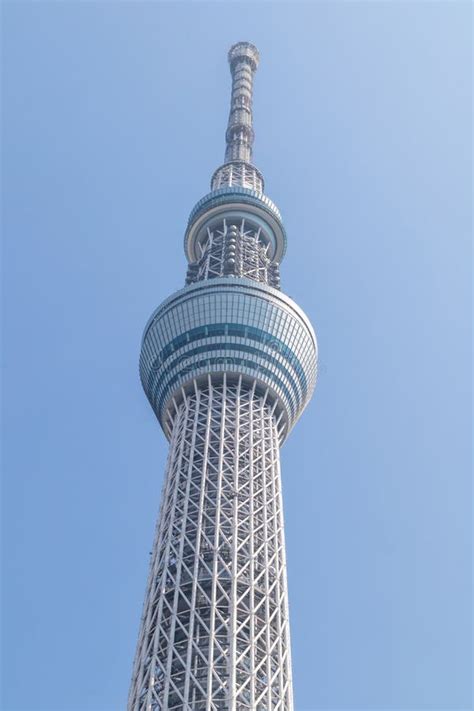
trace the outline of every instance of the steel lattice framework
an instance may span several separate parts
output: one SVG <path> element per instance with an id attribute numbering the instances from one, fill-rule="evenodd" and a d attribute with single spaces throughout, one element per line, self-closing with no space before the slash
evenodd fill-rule
<path id="1" fill-rule="evenodd" d="M 263 176 L 250 162 L 253 137 L 251 104 L 253 75 L 259 62 L 257 49 L 247 42 L 232 46 L 229 57 L 233 81 L 225 164 L 212 175 L 211 192 L 196 205 L 191 214 L 185 236 L 185 248 L 189 263 L 185 288 L 170 297 L 154 312 L 145 330 L 140 361 L 140 373 L 144 389 L 170 443 L 169 456 L 128 703 L 129 711 L 289 711 L 293 708 L 284 534 L 279 457 L 280 447 L 311 397 L 316 379 L 317 346 L 309 320 L 297 305 L 280 291 L 279 264 L 285 252 L 286 238 L 278 209 L 263 193 Z"/>
<path id="2" fill-rule="evenodd" d="M 243 217 L 236 223 L 228 225 L 225 217 L 213 229 L 207 228 L 207 239 L 198 244 L 200 256 L 197 261 L 188 267 L 187 284 L 207 279 L 231 275 L 241 277 L 246 277 L 278 288 L 280 284 L 279 269 L 278 264 L 273 263 L 269 255 L 270 243 L 265 244 L 260 241 L 261 227 L 246 223 L 246 219 Z"/>
<path id="3" fill-rule="evenodd" d="M 291 701 L 291 684 L 284 539 L 279 464 L 279 437 L 275 406 L 240 381 L 229 385 L 225 376 L 221 384 L 214 385 L 210 377 L 207 386 L 198 388 L 185 397 L 174 413 L 167 475 L 150 576 L 136 663 L 137 673 L 132 691 L 138 709 L 162 708 L 164 698 L 168 709 L 289 709 Z M 233 699 L 228 698 L 230 688 L 236 689 Z"/>

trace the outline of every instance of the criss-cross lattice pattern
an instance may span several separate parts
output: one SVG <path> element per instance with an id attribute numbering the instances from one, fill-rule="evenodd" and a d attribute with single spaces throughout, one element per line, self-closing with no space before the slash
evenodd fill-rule
<path id="1" fill-rule="evenodd" d="M 208 279 L 229 276 L 246 277 L 280 289 L 279 265 L 271 261 L 268 254 L 270 244 L 265 244 L 261 238 L 261 230 L 244 219 L 240 220 L 236 223 L 229 223 L 224 219 L 212 229 L 208 228 L 206 240 L 198 244 L 201 254 L 198 260 L 188 266 L 186 284 Z"/>
<path id="2" fill-rule="evenodd" d="M 258 192 L 263 193 L 264 187 L 263 177 L 256 167 L 243 161 L 233 161 L 220 166 L 213 175 L 211 181 L 211 190 L 217 190 L 224 187 L 238 186 L 251 189 Z"/>
<path id="3" fill-rule="evenodd" d="M 198 386 L 175 406 L 167 471 L 128 705 L 128 711 L 292 711 L 292 692 L 284 540 L 279 463 L 279 438 L 278 423 L 268 394 L 257 394 L 254 387 L 238 382 L 230 383 L 223 380 Z"/>

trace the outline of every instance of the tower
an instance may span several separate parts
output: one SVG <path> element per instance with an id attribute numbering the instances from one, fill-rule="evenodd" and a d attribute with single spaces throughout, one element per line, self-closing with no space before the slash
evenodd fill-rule
<path id="1" fill-rule="evenodd" d="M 232 80 L 231 106 L 227 130 L 225 161 L 212 175 L 211 190 L 192 209 L 183 240 L 188 266 L 185 287 L 171 296 L 153 313 L 145 328 L 140 359 L 140 374 L 144 390 L 170 444 L 167 466 L 128 704 L 129 711 L 290 711 L 293 707 L 284 534 L 279 461 L 279 449 L 310 398 L 316 381 L 317 344 L 310 322 L 300 308 L 280 290 L 279 266 L 286 249 L 286 235 L 278 208 L 265 194 L 262 173 L 252 163 L 252 84 L 259 60 L 257 48 L 243 41 L 228 51 Z"/>

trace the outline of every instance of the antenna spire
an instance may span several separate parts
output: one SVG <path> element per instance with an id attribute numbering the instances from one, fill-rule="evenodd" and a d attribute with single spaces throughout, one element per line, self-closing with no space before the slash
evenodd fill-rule
<path id="1" fill-rule="evenodd" d="M 252 147 L 254 139 L 252 110 L 253 76 L 259 64 L 259 53 L 256 47 L 248 42 L 239 42 L 230 48 L 228 56 L 232 78 L 231 104 L 226 134 L 226 140 L 225 163 L 215 171 L 211 181 L 211 189 L 215 190 L 224 187 L 240 186 L 263 192 L 263 176 L 252 164 Z"/>
<path id="2" fill-rule="evenodd" d="M 252 103 L 253 75 L 259 64 L 259 53 L 255 46 L 247 42 L 241 42 L 232 46 L 229 51 L 228 56 L 232 78 L 231 106 L 226 134 L 226 142 L 225 163 L 236 160 L 251 163 L 254 134 L 252 123 Z"/>

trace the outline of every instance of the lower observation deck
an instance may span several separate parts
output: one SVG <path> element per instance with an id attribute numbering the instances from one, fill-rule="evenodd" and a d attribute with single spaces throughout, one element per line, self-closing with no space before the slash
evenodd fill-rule
<path id="1" fill-rule="evenodd" d="M 140 373 L 145 392 L 165 432 L 169 436 L 168 420 L 170 411 L 197 382 L 206 382 L 210 375 L 215 382 L 226 372 L 228 379 L 241 377 L 252 383 L 275 403 L 276 412 L 281 414 L 285 438 L 311 396 L 316 381 L 317 345 L 313 329 L 303 311 L 288 297 L 278 290 L 245 278 L 224 277 L 201 282 L 185 287 L 166 300 L 153 314 L 145 329 L 140 360 Z"/>

